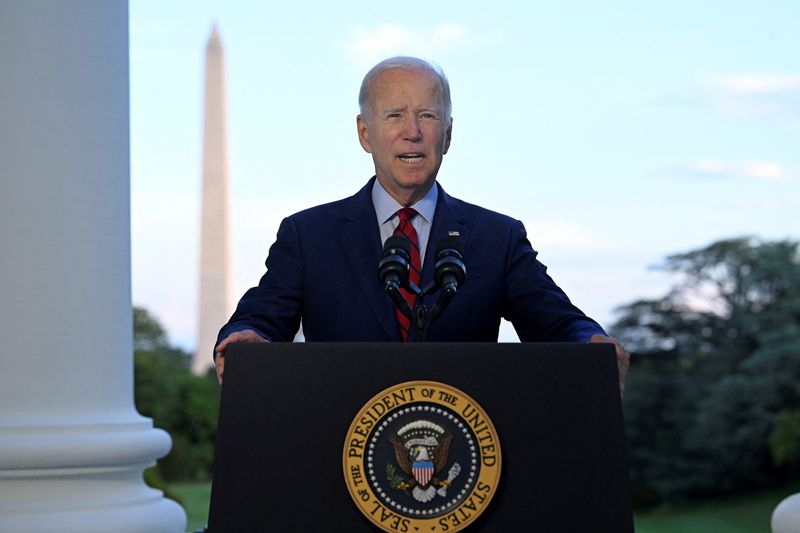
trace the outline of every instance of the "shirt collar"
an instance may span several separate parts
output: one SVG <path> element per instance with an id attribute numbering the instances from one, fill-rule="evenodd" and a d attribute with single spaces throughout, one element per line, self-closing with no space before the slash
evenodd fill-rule
<path id="1" fill-rule="evenodd" d="M 371 193 L 373 202 L 378 220 L 382 224 L 391 219 L 399 209 L 404 207 L 388 194 L 376 177 Z M 412 206 L 424 220 L 431 224 L 434 216 L 438 197 L 438 186 L 435 181 L 433 185 L 429 190 L 424 197 L 419 200 Z"/>

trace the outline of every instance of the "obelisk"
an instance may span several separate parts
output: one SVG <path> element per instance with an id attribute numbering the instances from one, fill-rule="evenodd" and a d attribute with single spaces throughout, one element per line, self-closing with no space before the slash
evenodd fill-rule
<path id="1" fill-rule="evenodd" d="M 228 295 L 230 284 L 228 155 L 227 139 L 224 54 L 217 26 L 214 25 L 206 47 L 204 121 L 202 181 L 202 197 L 197 349 L 192 362 L 192 372 L 203 375 L 213 363 L 212 352 L 218 331 L 230 316 L 230 307 Z"/>

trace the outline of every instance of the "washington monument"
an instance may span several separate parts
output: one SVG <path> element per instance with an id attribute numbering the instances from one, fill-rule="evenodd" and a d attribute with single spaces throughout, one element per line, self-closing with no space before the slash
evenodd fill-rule
<path id="1" fill-rule="evenodd" d="M 197 349 L 192 360 L 192 372 L 202 374 L 213 365 L 212 353 L 219 327 L 227 321 L 231 311 L 229 303 L 230 275 L 228 156 L 225 93 L 224 54 L 217 27 L 214 25 L 206 47 L 203 155 L 203 172 L 198 313 L 198 326 Z"/>

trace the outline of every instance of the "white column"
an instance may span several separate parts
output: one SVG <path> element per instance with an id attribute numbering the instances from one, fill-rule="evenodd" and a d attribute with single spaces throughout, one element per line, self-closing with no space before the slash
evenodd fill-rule
<path id="1" fill-rule="evenodd" d="M 796 533 L 800 532 L 800 493 L 796 493 L 786 498 L 780 502 L 773 512 L 771 520 L 772 533 Z"/>
<path id="2" fill-rule="evenodd" d="M 213 363 L 212 353 L 219 329 L 226 323 L 231 313 L 229 302 L 230 272 L 229 228 L 229 192 L 225 71 L 225 61 L 224 52 L 217 27 L 213 27 L 206 49 L 204 111 L 203 174 L 201 218 L 200 265 L 197 348 L 192 363 L 192 370 L 197 374 L 204 374 Z"/>
<path id="3" fill-rule="evenodd" d="M 142 482 L 142 471 L 170 450 L 170 437 L 134 410 L 132 383 L 132 321 L 130 271 L 128 2 L 101 0 L 2 0 L 0 8 L 0 334 L 0 532 L 169 533 L 185 530 L 184 510 Z"/>

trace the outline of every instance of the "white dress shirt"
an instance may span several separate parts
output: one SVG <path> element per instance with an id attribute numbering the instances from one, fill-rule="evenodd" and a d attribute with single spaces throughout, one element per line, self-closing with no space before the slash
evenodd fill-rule
<path id="1" fill-rule="evenodd" d="M 396 212 L 404 207 L 388 194 L 376 178 L 371 193 L 379 227 L 382 244 L 392 235 L 399 223 Z M 411 222 L 417 233 L 420 250 L 420 267 L 424 264 L 425 254 L 432 224 L 435 213 L 438 196 L 438 186 L 435 182 L 427 194 L 410 207 L 414 208 L 418 214 Z"/>

